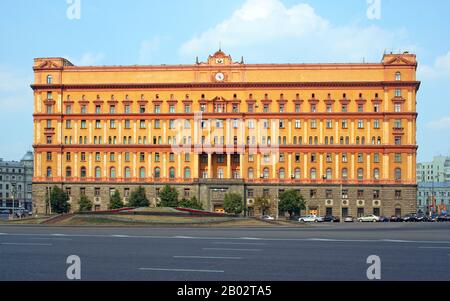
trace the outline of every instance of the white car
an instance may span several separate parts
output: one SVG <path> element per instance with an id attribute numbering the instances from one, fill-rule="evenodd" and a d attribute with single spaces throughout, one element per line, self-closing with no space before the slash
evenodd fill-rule
<path id="1" fill-rule="evenodd" d="M 323 222 L 323 217 L 322 217 L 315 215 L 305 215 L 307 216 L 303 216 L 298 219 L 299 222 Z"/>
<path id="2" fill-rule="evenodd" d="M 380 218 L 380 217 L 377 216 L 372 214 L 370 214 L 360 217 L 358 217 L 357 220 L 359 222 L 379 222 Z"/>
<path id="3" fill-rule="evenodd" d="M 274 217 L 267 215 L 265 215 L 261 217 L 263 220 L 274 220 Z"/>

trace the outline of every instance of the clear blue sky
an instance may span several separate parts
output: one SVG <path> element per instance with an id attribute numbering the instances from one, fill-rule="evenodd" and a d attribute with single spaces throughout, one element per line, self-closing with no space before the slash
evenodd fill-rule
<path id="1" fill-rule="evenodd" d="M 33 81 L 32 67 L 33 57 L 63 56 L 80 65 L 176 64 L 181 63 L 193 63 L 197 55 L 202 59 L 217 49 L 221 40 L 223 49 L 237 59 L 244 55 L 246 62 L 353 62 L 366 61 L 379 62 L 384 51 L 408 50 L 417 54 L 419 62 L 418 79 L 423 82 L 418 96 L 418 125 L 419 161 L 429 161 L 433 155 L 450 153 L 450 59 L 449 19 L 450 2 L 446 0 L 421 1 L 417 0 L 381 0 L 380 19 L 368 18 L 367 12 L 369 5 L 366 0 L 318 1 L 276 0 L 229 0 L 225 1 L 203 0 L 166 1 L 152 0 L 80 0 L 80 19 L 68 19 L 67 11 L 73 0 L 1 0 L 0 39 L 0 157 L 7 159 L 20 159 L 24 153 L 32 148 L 32 125 L 33 99 L 29 84 Z"/>

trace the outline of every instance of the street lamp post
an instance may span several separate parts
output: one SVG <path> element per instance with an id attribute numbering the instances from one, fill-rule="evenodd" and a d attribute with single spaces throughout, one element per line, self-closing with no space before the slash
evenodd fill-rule
<path id="1" fill-rule="evenodd" d="M 16 187 L 16 183 L 11 183 L 11 187 L 12 201 L 12 219 L 14 219 L 15 215 L 15 209 L 14 211 L 15 205 L 15 201 Z"/>

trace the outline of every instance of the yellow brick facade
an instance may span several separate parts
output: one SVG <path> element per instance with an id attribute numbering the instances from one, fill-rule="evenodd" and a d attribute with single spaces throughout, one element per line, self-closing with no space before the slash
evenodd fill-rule
<path id="1" fill-rule="evenodd" d="M 374 187 L 415 187 L 416 141 L 416 93 L 420 85 L 416 78 L 417 61 L 414 54 L 385 54 L 380 64 L 248 64 L 234 61 L 220 50 L 205 62 L 188 65 L 78 67 L 61 58 L 37 58 L 34 63 L 34 126 L 36 211 L 45 211 L 42 189 L 56 184 L 75 189 L 102 185 L 111 189 L 118 185 L 134 184 L 149 185 L 170 183 L 186 190 L 204 180 L 215 181 L 216 185 L 228 180 L 241 181 L 244 195 L 252 185 L 298 187 L 314 186 L 370 185 Z M 95 209 L 107 209 L 107 201 L 104 196 Z M 212 203 L 208 196 L 207 205 Z"/>

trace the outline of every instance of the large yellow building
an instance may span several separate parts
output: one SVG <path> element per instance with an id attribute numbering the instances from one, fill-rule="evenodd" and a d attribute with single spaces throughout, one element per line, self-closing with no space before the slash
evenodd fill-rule
<path id="1" fill-rule="evenodd" d="M 412 54 L 385 54 L 381 63 L 329 64 L 246 64 L 242 61 L 235 62 L 220 50 L 205 61 L 190 65 L 130 66 L 75 66 L 64 58 L 37 58 L 34 62 L 34 137 L 35 159 L 33 194 L 35 212 L 43 213 L 48 210 L 45 200 L 48 189 L 56 185 L 69 192 L 72 210 L 76 210 L 80 194 L 86 194 L 94 203 L 95 210 L 107 209 L 111 192 L 117 188 L 125 199 L 136 186 L 143 185 L 153 206 L 157 203 L 159 190 L 168 183 L 179 190 L 181 197 L 197 197 L 208 210 L 222 211 L 224 192 L 233 191 L 243 194 L 250 214 L 260 214 L 252 201 L 259 196 L 267 196 L 273 201 L 272 211 L 276 210 L 276 201 L 280 191 L 292 188 L 300 190 L 307 203 L 307 213 L 331 214 L 341 216 L 373 213 L 381 215 L 405 214 L 416 211 L 416 94 L 420 84 L 416 79 L 417 58 Z"/>

